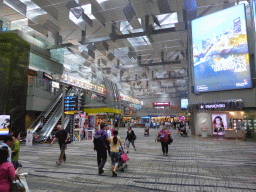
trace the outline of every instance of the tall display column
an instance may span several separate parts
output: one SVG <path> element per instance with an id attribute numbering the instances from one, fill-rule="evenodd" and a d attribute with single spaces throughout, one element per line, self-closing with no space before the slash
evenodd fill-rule
<path id="1" fill-rule="evenodd" d="M 26 102 L 27 98 L 28 76 L 30 49 L 30 45 L 20 37 L 17 34 L 8 32 L 9 33 L 0 33 L 0 49 L 1 53 L 0 62 L 0 98 L 0 114 L 7 114 L 11 115 L 11 131 L 20 130 L 18 131 L 25 132 L 25 122 Z"/>

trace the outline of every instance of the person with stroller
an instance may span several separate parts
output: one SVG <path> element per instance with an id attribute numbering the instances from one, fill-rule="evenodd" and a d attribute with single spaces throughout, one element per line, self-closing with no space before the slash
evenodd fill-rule
<path id="1" fill-rule="evenodd" d="M 119 146 L 123 146 L 122 145 L 120 137 L 116 136 L 118 135 L 118 131 L 116 130 L 114 130 L 113 133 L 114 136 L 108 139 L 108 140 L 110 144 L 110 154 L 112 165 L 112 171 L 113 177 L 117 177 L 116 170 L 118 166 L 120 157 L 119 154 Z"/>
<path id="2" fill-rule="evenodd" d="M 127 143 L 127 154 L 129 153 L 129 149 L 130 143 L 132 143 L 132 147 L 133 146 L 136 152 L 136 148 L 134 142 L 136 138 L 136 136 L 134 132 L 131 127 L 132 126 L 128 126 L 127 136 L 125 140 L 125 141 L 128 140 Z"/>
<path id="3" fill-rule="evenodd" d="M 168 156 L 168 142 L 170 138 L 171 134 L 171 132 L 166 129 L 166 126 L 163 126 L 163 129 L 159 131 L 157 135 L 160 140 L 162 148 L 163 155 Z"/>

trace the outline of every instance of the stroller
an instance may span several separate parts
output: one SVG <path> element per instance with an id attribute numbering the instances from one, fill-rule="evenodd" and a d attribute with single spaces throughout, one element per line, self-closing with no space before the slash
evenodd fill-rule
<path id="1" fill-rule="evenodd" d="M 129 159 L 126 153 L 124 153 L 124 151 L 122 147 L 119 147 L 119 163 L 118 168 L 121 168 L 121 172 L 125 172 L 124 171 L 128 166 L 126 163 L 126 161 L 130 160 Z"/>

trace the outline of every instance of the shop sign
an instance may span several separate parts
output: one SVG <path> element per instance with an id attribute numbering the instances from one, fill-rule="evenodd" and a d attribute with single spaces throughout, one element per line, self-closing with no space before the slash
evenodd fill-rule
<path id="1" fill-rule="evenodd" d="M 200 109 L 205 109 L 203 108 L 208 109 L 213 109 L 226 108 L 226 104 L 210 104 L 206 105 L 202 105 L 201 104 Z"/>
<path id="2" fill-rule="evenodd" d="M 51 80 L 54 78 L 52 76 L 44 72 L 43 73 L 43 77 Z"/>
<path id="3" fill-rule="evenodd" d="M 168 106 L 172 104 L 169 102 L 155 102 L 151 104 L 153 104 L 153 106 Z"/>

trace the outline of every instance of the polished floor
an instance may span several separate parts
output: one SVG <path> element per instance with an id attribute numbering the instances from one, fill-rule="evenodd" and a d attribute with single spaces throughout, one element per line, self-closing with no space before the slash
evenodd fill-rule
<path id="1" fill-rule="evenodd" d="M 174 141 L 169 148 L 169 157 L 163 156 L 160 143 L 155 142 L 155 136 L 158 129 L 150 129 L 150 133 L 149 137 L 144 137 L 144 129 L 134 128 L 137 138 L 136 142 L 137 152 L 130 148 L 128 167 L 124 172 L 117 171 L 118 177 L 115 178 L 111 176 L 110 165 L 110 158 L 108 157 L 105 167 L 105 172 L 100 177 L 98 173 L 96 159 L 96 152 L 94 152 L 92 142 L 75 142 L 69 145 L 67 151 L 67 162 L 59 166 L 55 163 L 59 154 L 59 150 L 58 145 L 41 144 L 30 147 L 23 145 L 21 147 L 20 160 L 23 165 L 21 172 L 29 172 L 27 180 L 30 190 L 44 192 L 48 191 L 65 192 L 100 191 L 160 191 L 173 191 L 178 192 L 185 191 L 192 192 L 196 191 L 201 192 L 226 192 L 256 191 L 256 142 L 236 140 L 229 140 L 195 137 L 181 137 L 176 130 L 171 130 Z M 120 128 L 119 135 L 124 142 L 126 134 L 126 129 Z"/>

